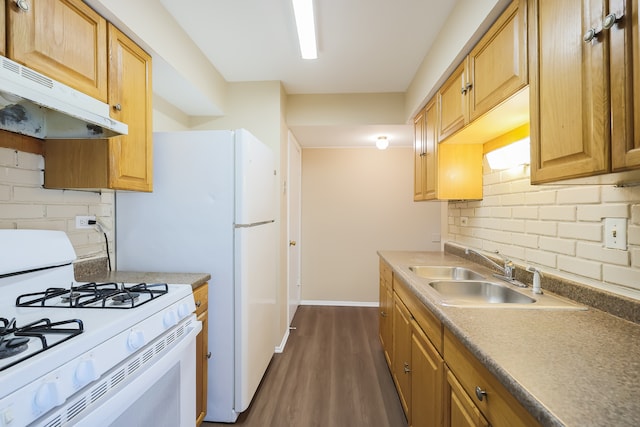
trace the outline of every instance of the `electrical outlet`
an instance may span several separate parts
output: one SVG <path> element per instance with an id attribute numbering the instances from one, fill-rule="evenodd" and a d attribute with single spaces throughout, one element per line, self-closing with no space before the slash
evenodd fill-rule
<path id="1" fill-rule="evenodd" d="M 94 225 L 90 224 L 89 225 L 89 221 L 94 221 L 96 220 L 96 216 L 77 216 L 76 215 L 75 220 L 76 229 L 87 229 L 94 228 Z"/>

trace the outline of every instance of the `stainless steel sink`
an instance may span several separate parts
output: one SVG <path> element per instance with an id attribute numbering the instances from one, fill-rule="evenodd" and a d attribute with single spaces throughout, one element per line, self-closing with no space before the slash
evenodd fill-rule
<path id="1" fill-rule="evenodd" d="M 446 300 L 461 301 L 471 304 L 528 304 L 535 303 L 536 299 L 523 294 L 501 284 L 485 281 L 435 281 L 428 284 L 441 294 Z"/>
<path id="2" fill-rule="evenodd" d="M 472 270 L 463 267 L 447 266 L 411 266 L 408 268 L 418 276 L 435 280 L 481 280 L 485 277 Z"/>

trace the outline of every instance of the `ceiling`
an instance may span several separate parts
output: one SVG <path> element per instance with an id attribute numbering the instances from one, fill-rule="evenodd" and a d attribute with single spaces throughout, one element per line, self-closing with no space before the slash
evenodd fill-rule
<path id="1" fill-rule="evenodd" d="M 315 0 L 316 30 L 318 41 L 318 59 L 304 60 L 300 58 L 291 0 L 188 0 L 159 0 L 228 82 L 265 81 L 281 81 L 288 94 L 327 94 L 405 92 L 437 34 L 458 0 Z M 293 129 L 295 136 L 303 147 L 372 145 L 371 135 L 382 130 L 380 125 L 374 126 L 358 126 Z M 396 124 L 389 127 L 391 145 L 411 145 L 413 136 L 412 126 Z"/>

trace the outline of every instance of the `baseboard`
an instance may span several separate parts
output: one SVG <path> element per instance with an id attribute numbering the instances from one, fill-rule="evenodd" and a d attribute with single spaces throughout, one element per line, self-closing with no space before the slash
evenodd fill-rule
<path id="1" fill-rule="evenodd" d="M 315 300 L 302 300 L 300 304 L 303 305 L 329 306 L 343 306 L 366 307 L 379 307 L 379 302 L 369 302 L 347 301 L 337 301 Z"/>
<path id="2" fill-rule="evenodd" d="M 287 328 L 280 344 L 280 345 L 275 347 L 275 353 L 281 353 L 284 351 L 290 332 L 290 330 L 287 326 Z"/>

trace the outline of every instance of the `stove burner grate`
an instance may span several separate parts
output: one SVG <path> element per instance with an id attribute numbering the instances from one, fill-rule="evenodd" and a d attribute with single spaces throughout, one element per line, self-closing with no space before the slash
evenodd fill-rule
<path id="1" fill-rule="evenodd" d="M 0 372 L 44 351 L 67 341 L 83 332 L 84 328 L 83 322 L 79 319 L 75 319 L 53 322 L 48 318 L 44 318 L 30 323 L 23 326 L 17 326 L 15 318 L 10 321 L 4 318 L 0 318 L 0 349 L 0 359 L 4 359 L 10 357 L 23 353 L 28 349 L 30 342 L 30 338 L 37 338 L 40 343 L 40 348 L 28 353 L 23 357 L 13 361 L 5 365 L 0 365 Z M 63 338 L 52 343 L 47 340 L 47 334 L 63 335 Z"/>
<path id="2" fill-rule="evenodd" d="M 144 283 L 128 286 L 112 282 L 108 283 L 97 283 L 93 282 L 77 286 L 72 286 L 68 288 L 49 288 L 42 292 L 31 293 L 18 296 L 16 300 L 16 307 L 43 307 L 66 308 L 102 308 L 125 309 L 138 307 L 168 292 L 168 285 L 164 283 L 148 284 Z"/>

